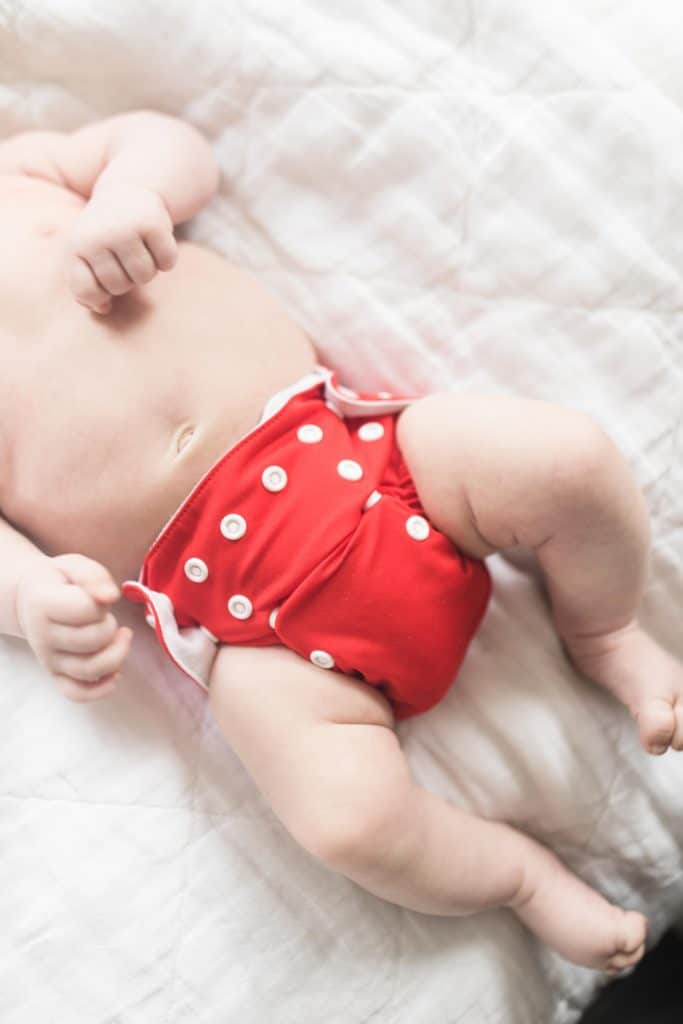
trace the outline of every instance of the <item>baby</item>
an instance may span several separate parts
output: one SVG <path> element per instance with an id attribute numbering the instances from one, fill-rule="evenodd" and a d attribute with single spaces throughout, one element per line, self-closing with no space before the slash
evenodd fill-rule
<path id="1" fill-rule="evenodd" d="M 683 748 L 683 669 L 638 626 L 636 614 L 646 575 L 649 524 L 643 500 L 617 450 L 586 416 L 535 400 L 440 393 L 414 400 L 349 392 L 317 362 L 311 342 L 255 280 L 208 250 L 174 238 L 174 227 L 204 207 L 218 186 L 218 170 L 207 143 L 188 125 L 156 113 L 135 111 L 68 133 L 30 131 L 0 143 L 0 209 L 4 238 L 0 263 L 0 566 L 0 632 L 24 637 L 66 697 L 87 702 L 112 693 L 129 649 L 131 630 L 120 627 L 112 611 L 122 592 L 146 605 L 148 621 L 177 665 L 205 689 L 218 724 L 293 837 L 322 862 L 383 898 L 427 914 L 460 915 L 491 907 L 508 906 L 541 939 L 572 961 L 614 973 L 635 963 L 643 954 L 647 923 L 643 915 L 613 906 L 567 870 L 549 850 L 506 824 L 479 819 L 424 790 L 414 782 L 394 729 L 395 719 L 426 710 L 445 693 L 487 604 L 489 581 L 483 559 L 499 549 L 520 545 L 533 549 L 544 572 L 554 623 L 574 666 L 625 703 L 638 723 L 642 744 L 652 755 Z"/>

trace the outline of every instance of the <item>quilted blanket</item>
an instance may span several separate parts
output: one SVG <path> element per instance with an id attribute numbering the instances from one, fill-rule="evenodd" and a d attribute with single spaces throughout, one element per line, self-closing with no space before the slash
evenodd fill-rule
<path id="1" fill-rule="evenodd" d="M 593 415 L 621 446 L 647 496 L 653 521 L 653 558 L 642 618 L 656 636 L 682 657 L 683 555 L 681 425 L 683 402 L 683 73 L 679 56 L 683 14 L 675 0 L 578 0 L 570 5 L 544 0 L 296 0 L 158 0 L 116 4 L 93 0 L 0 0 L 0 135 L 31 127 L 69 128 L 121 110 L 145 106 L 184 116 L 209 135 L 223 169 L 222 193 L 190 229 L 191 235 L 258 275 L 316 340 L 326 362 L 343 369 L 347 385 L 408 391 L 450 388 L 521 394 L 560 402 Z M 132 664 L 116 697 L 96 705 L 74 705 L 61 698 L 20 641 L 0 638 L 0 1015 L 5 1024 L 226 1024 L 362 1024 L 571 1024 L 601 983 L 596 973 L 567 965 L 538 945 L 506 910 L 466 919 L 433 919 L 386 904 L 317 865 L 289 839 L 214 726 L 201 693 L 164 660 L 144 626 L 138 629 Z M 575 675 L 561 654 L 532 567 L 499 555 L 490 561 L 496 594 L 458 682 L 441 707 L 400 727 L 414 772 L 426 786 L 480 813 L 513 822 L 547 844 L 609 898 L 649 914 L 652 943 L 679 914 L 683 900 L 683 755 L 647 758 L 627 715 L 607 696 Z"/>

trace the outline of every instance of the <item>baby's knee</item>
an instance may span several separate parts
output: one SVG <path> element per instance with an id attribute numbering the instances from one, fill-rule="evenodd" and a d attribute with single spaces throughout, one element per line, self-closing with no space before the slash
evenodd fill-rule
<path id="1" fill-rule="evenodd" d="M 555 455 L 554 472 L 550 481 L 559 497 L 563 499 L 570 498 L 578 494 L 584 495 L 597 489 L 612 475 L 615 469 L 622 470 L 624 466 L 623 458 L 615 445 L 599 424 L 588 415 L 556 406 L 553 413 L 549 414 L 547 440 L 553 447 Z"/>
<path id="2" fill-rule="evenodd" d="M 352 876 L 359 872 L 394 872 L 408 857 L 407 847 L 413 836 L 413 823 L 408 827 L 410 820 L 410 797 L 407 789 L 395 792 L 376 793 L 355 798 L 336 800 L 334 794 L 317 815 L 309 816 L 304 827 L 292 831 L 295 838 L 313 856 L 332 870 Z"/>
<path id="3" fill-rule="evenodd" d="M 646 527 L 647 515 L 644 499 L 624 457 L 607 433 L 591 417 L 575 412 L 563 410 L 553 437 L 555 452 L 553 470 L 548 481 L 546 496 L 549 514 L 561 525 L 568 521 L 575 527 L 585 520 L 593 523 L 598 515 L 603 519 L 605 514 L 616 516 L 620 507 L 628 507 L 632 517 Z"/>

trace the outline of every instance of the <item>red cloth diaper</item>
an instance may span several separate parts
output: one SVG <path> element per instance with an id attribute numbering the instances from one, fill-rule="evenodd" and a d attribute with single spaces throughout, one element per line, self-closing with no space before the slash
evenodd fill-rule
<path id="1" fill-rule="evenodd" d="M 321 367 L 270 400 L 259 423 L 239 441 L 204 475 L 158 536 L 145 557 L 138 581 L 125 581 L 122 591 L 129 599 L 147 604 L 147 619 L 172 661 L 205 690 L 218 643 L 258 646 L 284 645 L 323 669 L 336 669 L 382 689 L 401 719 L 434 706 L 450 686 L 486 608 L 491 586 L 485 563 L 463 556 L 449 539 L 429 524 L 395 440 L 396 415 L 413 400 L 380 394 L 357 394 L 337 385 L 334 373 Z"/>

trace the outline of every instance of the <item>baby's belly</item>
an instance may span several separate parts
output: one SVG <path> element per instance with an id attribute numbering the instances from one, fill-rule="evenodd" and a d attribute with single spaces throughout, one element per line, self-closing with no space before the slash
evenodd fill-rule
<path id="1" fill-rule="evenodd" d="M 184 244 L 176 270 L 158 278 L 135 299 L 118 301 L 115 316 L 99 319 L 86 312 L 65 293 L 53 307 L 49 325 L 39 337 L 24 338 L 21 347 L 0 328 L 0 359 L 10 367 L 0 386 L 0 509 L 5 517 L 49 554 L 76 551 L 102 561 L 119 580 L 136 575 L 147 548 L 187 493 L 229 446 L 258 420 L 266 397 L 308 371 L 316 361 L 310 342 L 259 284 L 204 249 Z"/>
<path id="2" fill-rule="evenodd" d="M 105 423 L 100 416 L 80 415 L 78 405 L 73 406 L 73 429 L 53 428 L 49 416 L 44 417 L 44 444 L 38 443 L 37 434 L 16 447 L 24 462 L 14 473 L 15 483 L 3 505 L 3 514 L 46 553 L 80 552 L 101 561 L 119 580 L 136 574 L 146 551 L 165 522 L 202 475 L 239 436 L 230 413 L 205 412 L 177 425 L 148 415 L 141 409 L 133 409 L 124 422 L 116 413 Z"/>

